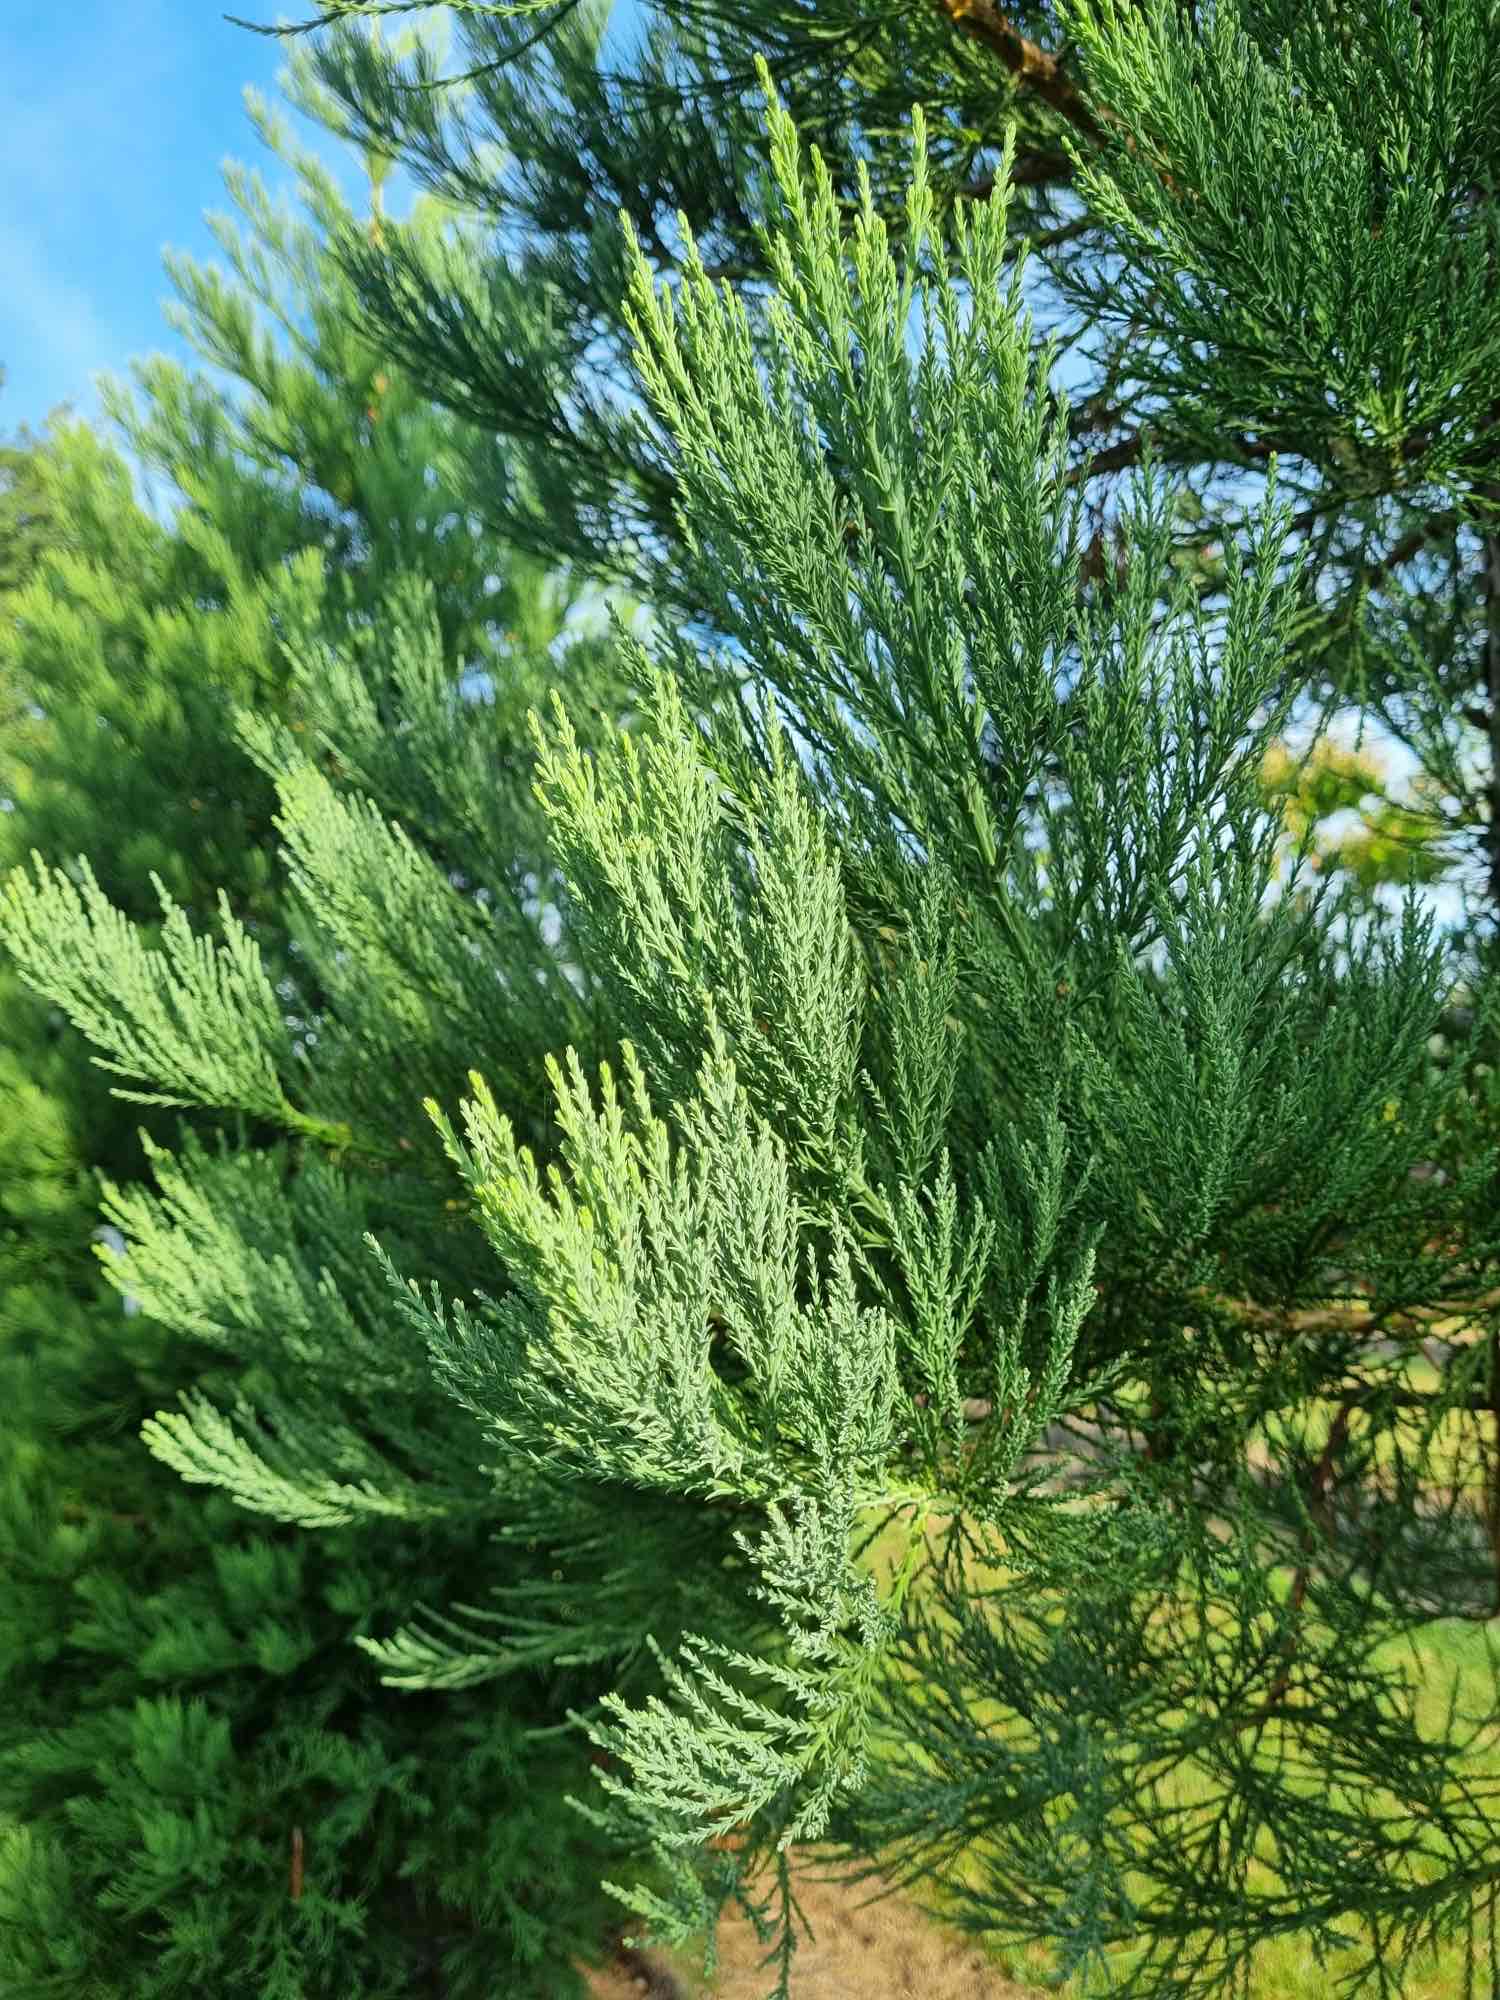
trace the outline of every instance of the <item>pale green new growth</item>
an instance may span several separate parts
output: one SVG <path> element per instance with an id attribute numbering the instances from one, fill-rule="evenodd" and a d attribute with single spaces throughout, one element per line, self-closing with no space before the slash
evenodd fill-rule
<path id="1" fill-rule="evenodd" d="M 538 753 L 537 791 L 549 818 L 555 852 L 578 908 L 581 942 L 632 1021 L 650 1073 L 667 1089 L 684 1089 L 711 1041 L 716 1018 L 761 1111 L 804 1160 L 847 1180 L 859 1172 L 858 1138 L 849 1121 L 863 1006 L 863 977 L 845 910 L 840 870 L 782 729 L 767 722 L 768 771 L 749 812 L 738 808 L 705 762 L 702 735 L 689 724 L 677 686 L 635 649 L 650 736 L 641 744 L 625 733 L 609 756 L 584 758 L 558 696 L 550 734 L 534 721 Z"/>
<path id="2" fill-rule="evenodd" d="M 675 1111 L 679 1145 L 652 1111 L 635 1051 L 624 1045 L 628 1111 L 606 1066 L 597 1110 L 575 1057 L 553 1070 L 564 1153 L 545 1184 L 478 1077 L 460 1140 L 435 1106 L 434 1114 L 519 1297 L 477 1310 L 408 1293 L 442 1378 L 495 1436 L 548 1468 L 737 1505 L 747 1525 L 735 1536 L 754 1563 L 754 1590 L 777 1608 L 790 1656 L 783 1664 L 695 1636 L 666 1675 L 676 1704 L 606 1702 L 619 1723 L 594 1734 L 632 1773 L 606 1787 L 653 1818 L 659 1840 L 692 1847 L 775 1804 L 780 1844 L 819 1834 L 833 1805 L 863 1780 L 871 1700 L 911 1570 L 883 1598 L 850 1554 L 868 1515 L 917 1505 L 912 1560 L 930 1510 L 963 1501 L 997 1515 L 1017 1459 L 1062 1406 L 1072 1340 L 1093 1293 L 1086 1268 L 1065 1301 L 1052 1298 L 1054 1330 L 1042 1379 L 1033 1386 L 1016 1337 L 997 1342 L 993 1384 L 1007 1411 L 963 1470 L 957 1356 L 998 1232 L 981 1209 L 956 1284 L 950 1268 L 956 1197 L 944 1163 L 929 1226 L 909 1189 L 894 1220 L 898 1270 L 914 1303 L 909 1322 L 859 1305 L 849 1244 L 835 1215 L 829 1254 L 820 1264 L 789 1178 L 787 1147 L 749 1110 L 718 1024 L 709 1013 L 710 1054 L 693 1097 Z M 902 1426 L 895 1360 L 899 1339 L 931 1392 L 929 1462 L 952 1496 L 903 1482 L 889 1463 Z M 742 1683 L 768 1679 L 793 1709 L 768 1709 Z"/>
<path id="3" fill-rule="evenodd" d="M 189 1481 L 222 1487 L 242 1506 L 282 1521 L 312 1528 L 339 1525 L 365 1513 L 409 1519 L 441 1518 L 453 1511 L 447 1497 L 425 1495 L 420 1481 L 395 1482 L 356 1432 L 299 1424 L 284 1407 L 268 1406 L 278 1428 L 274 1439 L 262 1430 L 260 1413 L 244 1403 L 236 1405 L 233 1423 L 206 1397 L 186 1394 L 182 1414 L 160 1411 L 140 1428 L 142 1438 L 152 1453 Z M 340 1480 L 315 1469 L 331 1466 L 366 1477 Z"/>
<path id="4" fill-rule="evenodd" d="M 193 933 L 183 913 L 159 887 L 163 910 L 160 944 L 155 948 L 104 897 L 86 861 L 80 862 L 77 881 L 35 857 L 36 880 L 17 870 L 5 883 L 2 920 L 7 945 L 30 982 L 62 1008 L 106 1054 L 95 1059 L 111 1073 L 166 1088 L 117 1092 L 130 1101 L 163 1104 L 230 1104 L 282 1124 L 297 1126 L 301 1116 L 283 1094 L 281 1076 L 292 1064 L 291 1038 L 274 991 L 263 973 L 257 946 L 221 897 L 222 946 Z"/>

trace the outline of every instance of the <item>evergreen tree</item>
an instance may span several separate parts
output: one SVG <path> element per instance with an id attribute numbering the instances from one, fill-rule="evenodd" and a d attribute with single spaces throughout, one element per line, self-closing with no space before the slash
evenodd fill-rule
<path id="1" fill-rule="evenodd" d="M 40 469 L 39 442 L 24 426 L 16 436 L 0 445 L 0 591 L 12 589 L 28 575 L 47 544 L 50 525 L 44 486 L 38 476 Z M 5 377 L 0 370 L 0 389 Z"/>
<path id="2" fill-rule="evenodd" d="M 306 1366 L 359 1379 L 367 1312 L 386 1310 L 379 1283 L 333 1292 L 369 1220 L 434 1250 L 449 1232 L 448 1188 L 420 1171 L 420 1111 L 408 1093 L 425 1013 L 392 987 L 388 1033 L 359 1052 L 389 1123 L 372 1153 L 351 1155 L 347 1121 L 286 1120 L 258 1101 L 233 1125 L 115 1096 L 82 1036 L 6 967 L 0 998 L 0 1376 L 7 1412 L 0 1513 L 0 1989 L 20 1996 L 256 1994 L 265 2000 L 572 1991 L 572 1955 L 598 1947 L 604 1920 L 587 1833 L 557 1797 L 569 1753 L 528 1742 L 522 1725 L 559 1716 L 540 1680 L 517 1683 L 513 1703 L 383 1691 L 352 1638 L 391 1625 L 425 1589 L 454 1589 L 489 1554 L 485 1523 L 470 1507 L 438 1529 L 420 1504 L 365 1516 L 330 1502 L 331 1530 L 311 1539 L 187 1488 L 140 1445 L 140 1423 L 184 1390 L 231 1399 L 263 1384 L 262 1343 L 280 1342 Z M 221 379 L 153 361 L 110 397 L 122 443 L 177 504 L 160 517 L 137 502 L 126 458 L 87 428 L 59 420 L 9 462 L 18 532 L 0 609 L 2 855 L 9 866 L 35 851 L 102 896 L 159 952 L 220 911 L 271 980 L 303 996 L 299 1046 L 313 1047 L 325 991 L 303 957 L 276 856 L 278 798 L 269 772 L 234 731 L 238 712 L 308 748 L 306 801 L 358 839 L 366 823 L 339 803 L 343 785 L 400 808 L 411 834 L 385 890 L 448 899 L 523 985 L 541 951 L 519 889 L 539 840 L 507 684 L 563 671 L 607 694 L 612 670 L 598 644 L 563 644 L 575 594 L 498 552 L 467 506 L 468 481 L 496 476 L 493 444 L 424 400 L 356 334 L 325 239 L 352 219 L 325 170 L 292 154 L 263 113 L 262 128 L 300 171 L 302 213 L 273 207 L 255 175 L 228 173 L 241 221 L 217 225 L 230 274 L 174 259 L 180 323 Z M 435 1442 L 456 1429 L 450 1405 L 393 1352 L 381 1360 L 397 1423 Z M 112 1250 L 142 1211 L 172 1218 L 167 1260 L 149 1271 Z M 471 971 L 471 1005 L 500 1001 L 495 974 Z M 218 1208 L 238 1221 L 234 1255 L 215 1239 Z M 470 901 L 483 883 L 503 900 L 489 920 Z"/>
<path id="3" fill-rule="evenodd" d="M 1428 1056 L 1454 967 L 1412 898 L 1390 927 L 1272 888 L 1279 830 L 1261 797 L 1261 766 L 1300 688 L 1298 573 L 1280 578 L 1290 517 L 1274 492 L 1227 551 L 1217 613 L 1175 561 L 1174 508 L 1150 460 L 1118 516 L 1119 565 L 1090 588 L 1068 410 L 1024 307 L 1007 148 L 983 204 L 939 203 L 920 113 L 896 245 L 862 173 L 854 216 L 772 100 L 757 311 L 715 285 L 687 226 L 670 287 L 633 240 L 621 257 L 648 461 L 681 512 L 658 572 L 700 617 L 621 644 L 637 716 L 626 734 L 554 695 L 530 736 L 550 848 L 474 847 L 462 743 L 472 710 L 437 703 L 408 736 L 338 696 L 341 787 L 287 730 L 247 723 L 243 737 L 276 783 L 302 957 L 320 992 L 301 1039 L 232 910 L 212 936 L 174 908 L 156 948 L 93 885 L 44 866 L 9 879 L 3 932 L 22 974 L 84 1029 L 129 1089 L 280 1128 L 305 1150 L 291 1183 L 251 1197 L 261 1155 L 158 1154 L 158 1191 L 110 1198 L 129 1246 L 115 1273 L 168 1326 L 222 1325 L 227 1294 L 251 1301 L 255 1365 L 233 1405 L 209 1382 L 145 1426 L 156 1457 L 253 1512 L 324 1533 L 358 1517 L 476 1535 L 463 1592 L 363 1641 L 395 1687 L 468 1693 L 537 1665 L 573 1673 L 606 1795 L 593 1823 L 656 1867 L 619 1893 L 670 1936 L 689 1936 L 775 1864 L 759 1916 L 785 1994 L 795 1943 L 785 1845 L 827 1838 L 870 1865 L 976 1862 L 968 1920 L 1056 1947 L 1063 1967 L 1122 1968 L 1138 1991 L 1223 1993 L 1262 1934 L 1358 1935 L 1385 1990 L 1418 1941 L 1492 1909 L 1494 1799 L 1457 1728 L 1423 1729 L 1412 1678 L 1381 1649 L 1442 1609 L 1491 1608 L 1494 1552 L 1459 1481 L 1437 1521 L 1422 1512 L 1437 1414 L 1484 1393 L 1473 1348 L 1431 1404 L 1405 1387 L 1421 1307 L 1472 1304 L 1494 1277 L 1494 1146 L 1416 1181 L 1471 1080 Z M 423 860 L 370 774 L 412 744 L 481 904 Z M 508 867 L 514 849 L 554 891 L 566 968 Z M 421 653 L 397 598 L 369 642 L 390 673 Z M 352 669 L 298 635 L 299 688 L 347 688 Z M 1368 1277 L 1365 1321 L 1326 1311 L 1338 1265 Z M 495 697 L 513 723 L 549 676 L 517 667 Z M 271 1303 L 312 1297 L 299 1231 L 317 1230 L 320 1318 Z M 469 1198 L 442 1229 L 439 1141 Z M 480 1528 L 507 1548 L 478 1589 Z"/>

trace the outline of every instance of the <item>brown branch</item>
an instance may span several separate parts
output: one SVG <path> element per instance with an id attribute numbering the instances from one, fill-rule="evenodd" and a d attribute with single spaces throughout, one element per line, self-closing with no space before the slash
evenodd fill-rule
<path id="1" fill-rule="evenodd" d="M 1137 141 L 1116 115 L 1104 108 L 1096 110 L 1056 57 L 1028 37 L 990 0 L 935 0 L 938 10 L 952 27 L 996 53 L 1017 83 L 1037 96 L 1086 139 L 1098 144 L 1111 133 L 1118 135 L 1128 152 L 1137 152 Z M 1165 167 L 1157 167 L 1163 186 L 1176 197 L 1184 192 Z"/>
<path id="2" fill-rule="evenodd" d="M 651 1954 L 626 1942 L 622 1928 L 613 1926 L 607 1940 L 610 1954 L 626 1975 L 632 1979 L 643 2000 L 688 2000 L 687 1994 L 674 1973 Z"/>
<path id="3" fill-rule="evenodd" d="M 1372 1384 L 1342 1392 L 1353 1406 L 1360 1406 L 1379 1400 L 1395 1408 L 1429 1411 L 1443 1399 L 1438 1394 L 1412 1390 L 1395 1389 L 1383 1384 Z M 1473 1414 L 1489 1414 L 1491 1406 L 1487 1396 L 1478 1393 L 1449 1403 L 1452 1409 Z"/>
<path id="4" fill-rule="evenodd" d="M 1084 136 L 1097 142 L 1104 137 L 1104 127 L 1075 83 L 1066 74 L 1056 58 L 1027 37 L 989 0 L 937 0 L 938 9 L 954 28 L 995 52 L 1011 74 Z"/>
<path id="5" fill-rule="evenodd" d="M 1459 523 L 1460 517 L 1454 510 L 1443 510 L 1428 517 L 1394 544 L 1386 554 L 1375 562 L 1365 565 L 1360 574 L 1368 582 L 1377 582 L 1386 574 L 1418 553 L 1425 544 Z M 1323 500 L 1291 516 L 1290 527 L 1297 533 L 1306 532 L 1325 516 L 1342 505 L 1340 497 Z"/>
<path id="6" fill-rule="evenodd" d="M 1088 463 L 1088 471 L 1092 474 L 1106 473 L 1126 469 L 1136 464 L 1143 455 L 1147 441 L 1143 433 L 1137 433 L 1104 450 L 1091 454 Z"/>
<path id="7" fill-rule="evenodd" d="M 1381 581 L 1393 570 L 1420 552 L 1424 545 L 1458 523 L 1458 515 L 1451 511 L 1445 511 L 1431 517 L 1398 541 L 1378 562 L 1366 566 L 1362 573 L 1363 580 L 1372 586 Z"/>
<path id="8" fill-rule="evenodd" d="M 1139 432 L 1092 454 L 1086 469 L 1090 475 L 1126 470 L 1140 461 L 1150 440 L 1146 432 Z M 1244 458 L 1256 461 L 1267 461 L 1271 456 L 1294 457 L 1305 455 L 1301 447 L 1290 441 L 1241 438 L 1225 439 Z M 1077 466 L 1069 475 L 1069 482 L 1076 484 L 1084 476 L 1085 467 Z M 1079 422 L 1073 433 L 1075 437 L 1093 425 L 1094 418 Z M 1169 461 L 1177 463 L 1169 452 Z"/>
<path id="9" fill-rule="evenodd" d="M 1112 575 L 1117 585 L 1122 585 L 1126 574 L 1126 552 L 1123 540 L 1117 533 L 1111 549 L 1107 554 L 1104 534 L 1101 529 L 1096 531 L 1080 559 L 1078 576 L 1080 583 L 1102 582 L 1107 575 Z"/>
<path id="10" fill-rule="evenodd" d="M 1229 1310 L 1244 1323 L 1294 1333 L 1338 1333 L 1371 1334 L 1381 1331 L 1416 1332 L 1421 1326 L 1470 1314 L 1500 1310 L 1500 1287 L 1473 1298 L 1433 1304 L 1416 1304 L 1400 1309 L 1379 1312 L 1342 1305 L 1311 1309 L 1286 1310 L 1261 1305 L 1253 1301 L 1227 1298 L 1202 1290 L 1192 1295 L 1205 1304 Z"/>
<path id="11" fill-rule="evenodd" d="M 1277 1309 L 1202 1291 L 1192 1295 L 1202 1303 L 1231 1312 L 1244 1324 L 1285 1332 L 1363 1334 L 1418 1332 L 1424 1326 L 1476 1312 L 1500 1308 L 1499 1287 L 1472 1300 L 1435 1305 L 1416 1305 L 1397 1311 L 1378 1312 L 1346 1306 L 1296 1310 Z M 1336 1392 L 1347 1411 L 1379 1396 L 1400 1408 L 1428 1409 L 1438 1398 L 1424 1392 L 1369 1385 L 1347 1385 Z M 1497 1361 L 1495 1385 L 1453 1404 L 1454 1409 L 1500 1416 L 1500 1365 Z M 964 1399 L 961 1408 L 964 1422 L 972 1427 L 988 1420 L 994 1411 L 991 1398 L 972 1397 Z M 924 1391 L 912 1398 L 918 1407 L 927 1407 L 929 1399 Z M 1500 1498 L 1497 1494 L 1497 1520 L 1500 1516 Z"/>
<path id="12" fill-rule="evenodd" d="M 1210 461 L 1198 453 L 1168 450 L 1163 454 L 1169 463 L 1235 463 L 1234 454 L 1251 462 L 1266 462 L 1272 457 L 1306 459 L 1315 464 L 1318 443 L 1285 438 L 1258 438 L 1225 435 L 1224 449 Z M 1150 441 L 1149 433 L 1140 430 L 1092 454 L 1087 467 L 1076 465 L 1068 475 L 1069 483 L 1078 484 L 1087 469 L 1089 475 L 1122 471 L 1139 463 Z M 1458 515 L 1447 511 L 1430 517 L 1419 530 L 1410 531 L 1386 556 L 1363 572 L 1370 582 L 1378 582 L 1387 571 L 1419 551 L 1423 543 L 1458 522 Z M 1090 404 L 1070 413 L 1069 434 L 1076 441 L 1122 414 Z M 1433 439 L 1428 428 L 1404 440 L 1397 453 L 1403 463 L 1416 463 Z M 1339 502 L 1329 500 L 1293 519 L 1293 528 L 1304 527 Z"/>
<path id="13" fill-rule="evenodd" d="M 1075 172 L 1074 162 L 1066 153 L 1052 149 L 1034 149 L 1016 155 L 1013 160 L 1009 180 L 1015 186 L 1062 185 L 1071 182 Z M 985 201 L 993 195 L 997 182 L 993 172 L 977 176 L 958 190 L 960 198 Z"/>
<path id="14" fill-rule="evenodd" d="M 965 1398 L 961 1405 L 961 1413 L 966 1424 L 973 1425 L 986 1421 L 992 1413 L 993 1405 L 989 1398 Z M 924 1391 L 915 1395 L 914 1400 L 917 1407 L 926 1408 L 931 1400 Z"/>

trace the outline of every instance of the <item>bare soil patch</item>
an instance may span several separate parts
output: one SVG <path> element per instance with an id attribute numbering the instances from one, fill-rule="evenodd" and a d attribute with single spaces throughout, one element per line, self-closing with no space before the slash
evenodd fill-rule
<path id="1" fill-rule="evenodd" d="M 799 1936 L 793 1984 L 795 2000 L 959 2000 L 1035 2000 L 1036 1989 L 1019 1986 L 1001 1975 L 976 1942 L 959 1938 L 910 1901 L 895 1896 L 861 1907 L 873 1884 L 844 1886 L 801 1872 L 796 1891 L 816 1936 Z M 765 1953 L 749 1923 L 737 1915 L 727 1916 L 720 1930 L 720 1968 L 714 1983 L 706 1985 L 691 1954 L 650 1953 L 591 1975 L 591 2000 L 761 2000 L 775 1977 L 758 1964 Z"/>

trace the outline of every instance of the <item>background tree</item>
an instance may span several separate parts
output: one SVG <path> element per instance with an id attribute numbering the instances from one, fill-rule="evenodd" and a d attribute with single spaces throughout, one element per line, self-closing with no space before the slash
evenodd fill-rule
<path id="1" fill-rule="evenodd" d="M 346 1313 L 337 1350 L 265 1312 L 243 1401 L 196 1393 L 146 1426 L 155 1454 L 255 1511 L 310 1528 L 350 1515 L 481 1523 L 540 1560 L 366 1641 L 396 1686 L 469 1690 L 532 1665 L 607 1674 L 614 1692 L 585 1709 L 610 1807 L 594 1824 L 658 1866 L 624 1896 L 673 1935 L 692 1933 L 774 1861 L 766 1931 L 785 1991 L 793 1938 L 784 1844 L 831 1835 L 850 1853 L 976 1851 L 984 1923 L 1089 1968 L 1126 1942 L 1152 1992 L 1222 1993 L 1265 1929 L 1364 1938 L 1374 1967 L 1400 1969 L 1425 1928 L 1460 1932 L 1495 1877 L 1492 1786 L 1466 1764 L 1462 1733 L 1420 1727 L 1412 1682 L 1377 1651 L 1432 1614 L 1391 1552 L 1399 1534 L 1443 1549 L 1448 1609 L 1495 1580 L 1461 1481 L 1442 1520 L 1423 1520 L 1414 1487 L 1433 1472 L 1431 1414 L 1477 1392 L 1473 1358 L 1408 1420 L 1413 1307 L 1483 1305 L 1494 1267 L 1494 1148 L 1414 1182 L 1468 1076 L 1428 1058 L 1453 967 L 1414 905 L 1373 932 L 1292 895 L 1269 904 L 1278 841 L 1259 774 L 1296 691 L 1295 590 L 1277 582 L 1288 519 L 1268 504 L 1230 551 L 1218 625 L 1174 562 L 1173 512 L 1153 466 L 1120 516 L 1120 567 L 1083 592 L 1084 522 L 1067 437 L 1007 239 L 1008 157 L 985 204 L 937 215 L 921 126 L 897 255 L 867 182 L 848 228 L 829 172 L 802 169 L 790 116 L 772 104 L 763 255 L 774 293 L 752 323 L 685 242 L 678 288 L 627 245 L 628 310 L 651 455 L 682 505 L 671 601 L 703 610 L 624 650 L 637 727 L 599 730 L 588 701 L 556 702 L 530 733 L 560 925 L 599 1006 L 584 1007 L 523 897 L 468 901 L 376 806 L 337 786 L 286 729 L 247 724 L 243 737 L 276 781 L 302 955 L 322 993 L 304 1048 L 231 913 L 214 948 L 175 912 L 156 952 L 94 886 L 43 867 L 9 880 L 4 935 L 26 977 L 84 1028 L 131 1086 L 333 1142 L 338 1159 L 247 1215 L 248 1170 L 188 1145 L 157 1163 L 159 1193 L 110 1202 L 129 1243 L 120 1278 L 181 1327 L 222 1314 L 220 1273 L 267 1297 L 267 1248 L 328 1217 L 325 1311 Z M 471 881 L 510 880 L 457 814 L 469 710 L 415 704 L 414 742 Z M 322 734 L 355 782 L 406 739 L 339 694 Z M 1323 1313 L 1338 1257 L 1374 1282 L 1364 1325 Z M 392 597 L 372 657 L 413 658 L 418 609 Z M 299 690 L 348 685 L 333 653 L 298 634 Z M 438 1237 L 441 1151 L 478 1212 Z M 332 1226 L 370 1225 L 385 1268 L 334 1258 Z M 495 699 L 513 719 L 547 679 L 516 664 Z M 969 1718 L 963 1770 L 941 1760 L 950 1714 Z M 475 1073 L 459 1129 L 447 1117 L 467 1062 Z M 904 1768 L 881 1733 L 895 1716 L 912 1754 Z M 554 1116 L 524 1090 L 546 1065 Z M 429 1364 L 449 1420 L 422 1400 Z"/>
<path id="2" fill-rule="evenodd" d="M 16 435 L 0 444 L 0 590 L 10 590 L 26 578 L 47 542 L 49 525 L 45 492 L 40 477 L 39 442 L 24 426 Z M 5 377 L 0 370 L 0 389 Z"/>
<path id="3" fill-rule="evenodd" d="M 421 1046 L 412 1006 L 361 1052 L 371 1096 L 394 1108 L 376 1158 L 340 1172 L 346 1127 L 282 1122 L 255 1104 L 231 1124 L 115 1095 L 82 1036 L 6 967 L 0 1007 L 0 1376 L 8 1430 L 0 1502 L 0 1987 L 20 1994 L 164 1996 L 247 1991 L 269 2000 L 573 1991 L 572 1956 L 599 1947 L 604 1917 L 590 1837 L 557 1796 L 583 1755 L 528 1743 L 526 1724 L 559 1719 L 548 1686 L 522 1679 L 511 1702 L 383 1691 L 353 1639 L 406 1615 L 415 1596 L 486 1561 L 488 1528 L 472 1508 L 438 1529 L 420 1507 L 351 1519 L 312 1539 L 184 1486 L 139 1443 L 140 1424 L 186 1389 L 231 1401 L 264 1380 L 258 1351 L 268 1340 L 359 1380 L 363 1312 L 384 1310 L 380 1284 L 339 1306 L 328 1289 L 357 1250 L 362 1217 L 425 1231 L 427 1252 L 451 1233 L 447 1184 L 391 1171 L 422 1126 L 401 1086 Z M 461 903 L 484 880 L 509 908 L 536 847 L 524 752 L 502 698 L 508 677 L 570 672 L 608 697 L 607 654 L 563 635 L 579 594 L 501 553 L 467 506 L 468 482 L 498 478 L 496 446 L 425 400 L 358 335 L 325 240 L 353 218 L 326 171 L 290 148 L 262 109 L 261 128 L 299 173 L 301 210 L 274 208 L 254 174 L 228 172 L 240 220 L 217 225 L 228 273 L 174 259 L 179 324 L 217 375 L 152 361 L 109 397 L 119 446 L 60 418 L 8 462 L 0 696 L 12 721 L 0 746 L 0 853 L 13 866 L 34 850 L 68 872 L 85 849 L 98 888 L 162 950 L 162 906 L 238 926 L 311 1050 L 326 991 L 304 957 L 280 869 L 273 779 L 234 731 L 242 712 L 308 746 L 323 801 L 353 778 L 406 815 L 408 884 Z M 150 1272 L 116 1256 L 166 1144 L 181 1145 L 241 1230 L 231 1255 L 183 1175 L 168 1180 L 172 1253 Z M 446 1399 L 387 1379 L 401 1424 L 453 1432 Z M 164 496 L 160 512 L 137 501 L 131 461 Z M 336 638 L 340 670 L 293 672 Z M 541 950 L 518 910 L 506 935 Z"/>

